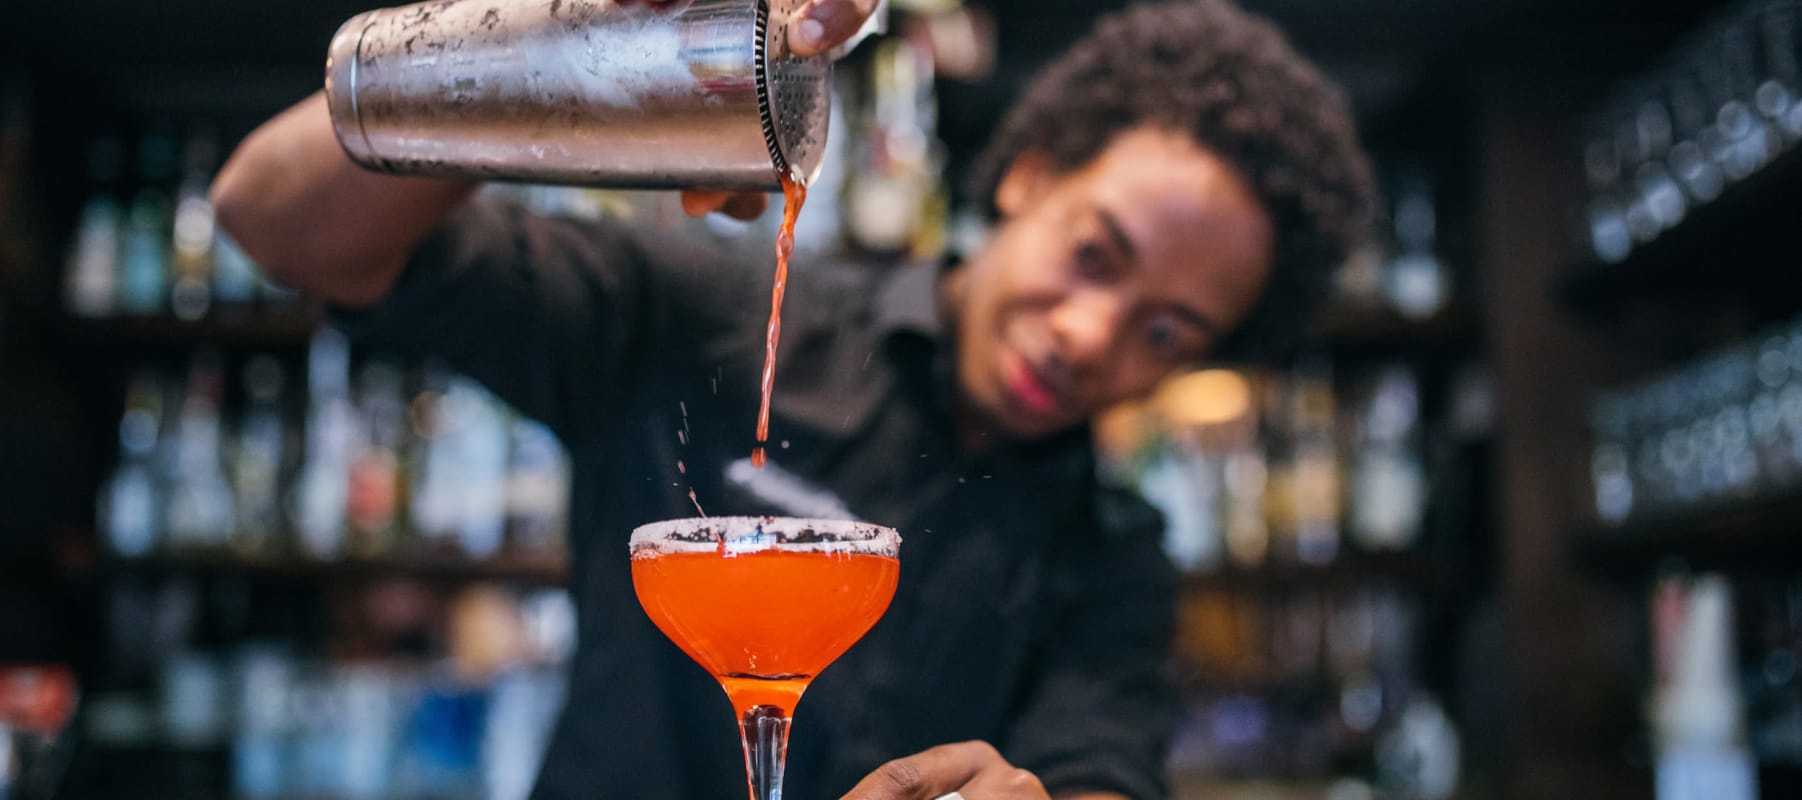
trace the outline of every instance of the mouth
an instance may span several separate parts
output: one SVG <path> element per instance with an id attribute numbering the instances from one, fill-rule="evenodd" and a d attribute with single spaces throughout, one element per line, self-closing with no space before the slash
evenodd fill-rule
<path id="1" fill-rule="evenodd" d="M 1035 417 L 1051 417 L 1061 411 L 1065 404 L 1062 394 L 1032 366 L 1030 362 L 1016 351 L 1007 350 L 1003 359 L 1003 380 L 1012 405 L 1017 409 Z"/>

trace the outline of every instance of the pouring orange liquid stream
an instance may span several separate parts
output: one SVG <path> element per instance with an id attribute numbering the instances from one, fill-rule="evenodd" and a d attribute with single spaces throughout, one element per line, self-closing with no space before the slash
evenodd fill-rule
<path id="1" fill-rule="evenodd" d="M 781 310 L 785 294 L 789 262 L 794 246 L 794 228 L 807 194 L 807 186 L 787 173 L 779 177 L 784 197 L 784 210 L 783 219 L 776 241 L 777 266 L 771 296 L 771 312 L 766 331 L 766 353 L 761 382 L 761 400 L 756 431 L 756 442 L 751 458 L 753 465 L 760 468 L 767 463 L 766 447 L 768 436 L 771 399 L 774 381 L 775 361 L 781 326 Z"/>

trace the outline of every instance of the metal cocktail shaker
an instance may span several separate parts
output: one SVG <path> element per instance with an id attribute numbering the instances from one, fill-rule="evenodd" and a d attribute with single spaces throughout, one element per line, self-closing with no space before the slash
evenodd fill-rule
<path id="1" fill-rule="evenodd" d="M 800 59 L 788 56 L 786 22 L 803 0 L 690 0 L 670 6 L 622 5 L 614 0 L 438 0 L 360 14 L 343 25 L 331 44 L 325 85 L 335 132 L 349 156 L 364 167 L 391 173 L 634 188 L 774 189 L 785 172 L 808 182 L 817 174 L 827 133 L 830 63 L 826 57 Z"/>

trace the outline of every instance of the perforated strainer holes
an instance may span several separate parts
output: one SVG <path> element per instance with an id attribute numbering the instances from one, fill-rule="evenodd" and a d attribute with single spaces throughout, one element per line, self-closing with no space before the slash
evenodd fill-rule
<path id="1" fill-rule="evenodd" d="M 795 0 L 772 0 L 758 4 L 758 36 L 755 47 L 760 122 L 774 168 L 781 174 L 799 174 L 805 182 L 817 174 L 827 122 L 829 97 L 826 93 L 830 74 L 830 63 L 824 56 L 803 60 L 786 57 L 787 16 L 804 3 Z"/>
<path id="2" fill-rule="evenodd" d="M 823 57 L 805 60 L 783 59 L 771 65 L 771 81 L 769 90 L 776 115 L 775 135 L 783 160 L 797 167 L 804 177 L 811 178 L 818 166 L 827 130 L 829 96 L 828 89 L 830 65 Z"/>

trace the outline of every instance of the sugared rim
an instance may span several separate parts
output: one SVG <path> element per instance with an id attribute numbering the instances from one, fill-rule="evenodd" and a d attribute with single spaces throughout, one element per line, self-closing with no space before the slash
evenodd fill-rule
<path id="1" fill-rule="evenodd" d="M 646 524 L 635 529 L 629 542 L 632 558 L 645 558 L 683 552 L 719 552 L 729 555 L 775 549 L 800 552 L 830 552 L 897 557 L 902 536 L 894 529 L 862 521 L 797 518 L 767 516 L 705 517 L 670 520 Z"/>

